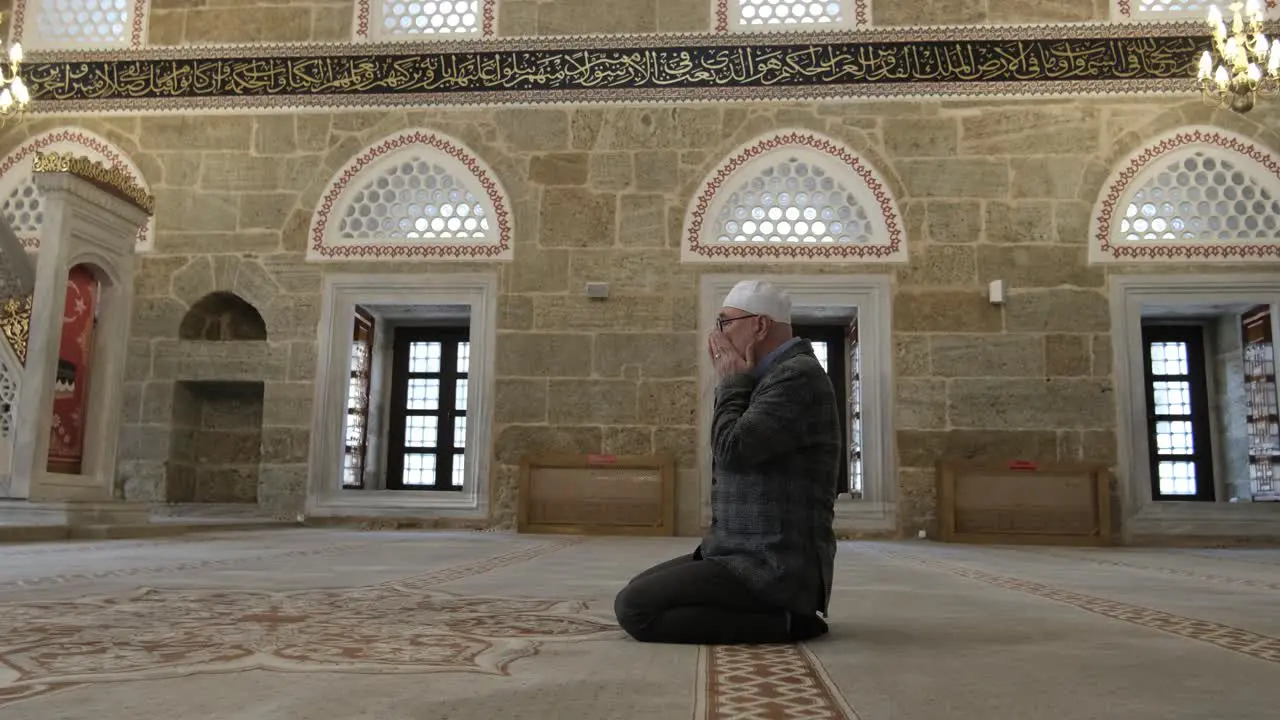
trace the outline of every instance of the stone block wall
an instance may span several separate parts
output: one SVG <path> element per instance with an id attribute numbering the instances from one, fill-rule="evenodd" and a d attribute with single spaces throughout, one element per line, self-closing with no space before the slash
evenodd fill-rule
<path id="1" fill-rule="evenodd" d="M 933 520 L 933 464 L 938 457 L 1114 460 L 1116 447 L 1106 269 L 1087 264 L 1085 243 L 1091 208 L 1113 163 L 1148 137 L 1183 124 L 1209 122 L 1280 147 L 1274 131 L 1249 119 L 1208 110 L 1197 101 L 1090 101 L 1033 102 L 770 103 L 667 107 L 572 107 L 36 119 L 0 139 L 0 152 L 53 125 L 79 123 L 115 141 L 141 167 L 158 198 L 156 250 L 139 261 L 121 471 L 129 496 L 157 497 L 156 446 L 168 432 L 164 396 L 183 372 L 265 382 L 264 450 L 259 502 L 275 512 L 297 511 L 303 502 L 315 364 L 322 272 L 460 272 L 486 268 L 480 264 L 304 263 L 306 226 L 328 179 L 364 147 L 400 128 L 421 127 L 452 135 L 494 167 L 513 203 L 515 261 L 502 265 L 498 327 L 494 525 L 510 525 L 514 515 L 516 468 L 522 454 L 536 452 L 674 453 L 680 460 L 683 499 L 694 499 L 697 386 L 698 275 L 711 272 L 886 272 L 894 275 L 894 409 L 902 531 L 928 527 Z M 768 130 L 817 129 L 849 144 L 885 175 L 905 215 L 911 259 L 907 266 L 681 265 L 681 222 L 698 183 L 730 150 Z M 178 344 L 178 328 L 188 308 L 214 290 L 234 291 L 262 313 L 269 337 L 253 362 L 199 355 L 199 343 Z M 1011 291 L 1004 309 L 986 302 L 986 285 L 992 279 L 1005 279 Z M 609 301 L 590 304 L 581 291 L 587 280 L 613 283 Z"/>
<path id="2" fill-rule="evenodd" d="M 171 443 L 165 469 L 165 491 L 163 499 L 167 502 L 226 503 L 257 503 L 263 441 L 262 424 L 264 412 L 263 384 L 259 382 L 217 382 L 197 381 L 175 383 L 170 428 Z"/>

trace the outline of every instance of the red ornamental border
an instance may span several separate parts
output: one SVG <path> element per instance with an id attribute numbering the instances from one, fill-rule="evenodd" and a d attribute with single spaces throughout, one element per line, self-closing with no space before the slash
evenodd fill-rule
<path id="1" fill-rule="evenodd" d="M 1121 16 L 1125 18 L 1132 18 L 1132 8 L 1130 0 L 1118 0 L 1117 7 Z M 1274 10 L 1277 6 L 1277 0 L 1266 0 L 1266 8 L 1269 10 Z"/>
<path id="2" fill-rule="evenodd" d="M 130 48 L 142 48 L 144 44 L 143 38 L 145 21 L 149 13 L 149 0 L 135 0 L 131 20 Z M 12 12 L 12 42 L 19 43 L 23 40 L 24 18 L 27 3 L 39 0 L 16 0 Z"/>
<path id="3" fill-rule="evenodd" d="M 323 198 L 317 212 L 317 220 L 312 229 L 312 251 L 324 257 L 333 258 L 414 258 L 437 257 L 494 257 L 510 249 L 511 230 L 508 209 L 496 182 L 480 167 L 477 159 L 462 148 L 449 141 L 421 130 L 390 138 L 364 152 L 345 168 L 342 175 L 331 186 Z M 497 244 L 349 244 L 330 246 L 325 244 L 325 231 L 336 204 L 354 178 L 370 164 L 393 152 L 413 145 L 425 145 L 441 151 L 462 163 L 481 184 L 494 208 L 499 235 Z"/>
<path id="4" fill-rule="evenodd" d="M 687 230 L 690 250 L 705 257 L 716 258 L 792 258 L 798 256 L 810 258 L 887 257 L 899 251 L 902 241 L 901 225 L 890 194 L 869 168 L 856 156 L 833 142 L 810 134 L 793 132 L 763 140 L 741 151 L 718 169 L 714 177 L 706 182 L 693 209 Z M 699 240 L 707 211 L 724 183 L 737 170 L 748 162 L 766 153 L 779 148 L 796 145 L 805 146 L 836 158 L 853 169 L 871 191 L 879 204 L 889 237 L 888 244 L 864 245 L 843 244 L 835 245 L 744 245 L 704 244 Z"/>
<path id="5" fill-rule="evenodd" d="M 717 0 L 715 11 L 715 33 L 729 33 L 730 2 L 737 2 L 741 0 Z M 852 0 L 854 13 L 855 27 L 864 27 L 870 25 L 869 8 L 869 0 Z M 781 29 L 786 26 L 775 26 L 775 29 Z M 1277 0 L 1268 0 L 1271 4 Z"/>
<path id="6" fill-rule="evenodd" d="M 380 0 L 357 0 L 356 36 L 360 38 L 370 38 L 370 31 L 371 4 Z M 480 0 L 481 6 L 481 37 L 493 37 L 495 33 L 496 9 L 496 0 Z"/>
<path id="7" fill-rule="evenodd" d="M 1280 179 L 1280 165 L 1270 153 L 1251 144 L 1213 132 L 1196 130 L 1177 134 L 1145 149 L 1129 163 L 1108 189 L 1099 211 L 1097 231 L 1094 236 L 1103 252 L 1109 253 L 1115 258 L 1146 259 L 1170 258 L 1209 259 L 1280 257 L 1280 243 L 1218 244 L 1185 245 L 1181 244 L 1135 244 L 1113 245 L 1111 241 L 1111 228 L 1120 200 L 1133 180 L 1153 161 L 1170 152 L 1188 144 L 1209 144 L 1246 156 L 1264 167 Z"/>
<path id="8" fill-rule="evenodd" d="M 107 159 L 113 167 L 117 167 L 129 173 L 133 180 L 143 187 L 148 187 L 144 178 L 133 172 L 122 156 L 108 143 L 89 136 L 78 130 L 66 129 L 42 135 L 21 145 L 0 163 L 0 176 L 4 175 L 29 156 L 58 142 L 70 142 L 99 153 Z M 153 218 L 148 217 L 140 229 L 137 236 L 138 242 L 145 242 Z M 22 239 L 24 247 L 34 247 L 38 240 Z"/>

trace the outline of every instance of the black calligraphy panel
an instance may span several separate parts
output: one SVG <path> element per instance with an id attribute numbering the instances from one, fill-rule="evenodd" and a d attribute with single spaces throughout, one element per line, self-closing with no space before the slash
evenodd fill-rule
<path id="1" fill-rule="evenodd" d="M 1191 79 L 1208 36 L 1017 40 L 1004 39 L 904 42 L 820 43 L 615 49 L 609 48 L 291 57 L 250 57 L 28 62 L 23 73 L 34 99 L 44 101 L 178 100 L 200 98 L 270 98 L 342 96 L 346 95 L 625 90 L 854 86 L 858 85 L 1160 80 Z"/>

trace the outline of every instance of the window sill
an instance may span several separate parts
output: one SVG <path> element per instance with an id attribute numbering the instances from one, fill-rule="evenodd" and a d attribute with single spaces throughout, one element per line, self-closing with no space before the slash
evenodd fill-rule
<path id="1" fill-rule="evenodd" d="M 897 529 L 896 509 L 893 505 L 882 502 L 844 498 L 837 500 L 835 507 L 834 527 L 836 531 L 884 531 Z"/>
<path id="2" fill-rule="evenodd" d="M 1147 503 L 1124 522 L 1124 535 L 1129 536 L 1218 536 L 1225 537 L 1246 535 L 1267 536 L 1280 536 L 1280 503 L 1221 503 L 1160 501 Z"/>
<path id="3" fill-rule="evenodd" d="M 313 499 L 308 508 L 308 515 L 320 517 L 331 517 L 355 515 L 387 517 L 440 517 L 478 519 L 488 518 L 488 509 L 479 507 L 478 499 L 474 492 L 415 490 L 346 490 L 323 494 Z"/>

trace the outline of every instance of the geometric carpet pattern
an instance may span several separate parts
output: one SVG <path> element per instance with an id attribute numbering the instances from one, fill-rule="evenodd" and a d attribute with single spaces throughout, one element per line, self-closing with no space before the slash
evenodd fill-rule
<path id="1" fill-rule="evenodd" d="M 0 546 L 0 719 L 167 720 L 178 717 L 247 720 L 297 718 L 483 720 L 585 718 L 592 720 L 895 720 L 1124 717 L 1128 720 L 1274 720 L 1280 697 L 1275 675 L 1280 656 L 1280 550 L 1175 550 L 979 547 L 917 542 L 845 542 L 837 551 L 829 635 L 802 645 L 691 647 L 635 644 L 615 625 L 611 599 L 635 572 L 691 549 L 695 541 L 676 538 L 568 538 L 457 532 L 368 532 L 300 529 L 219 533 L 156 540 Z"/>

